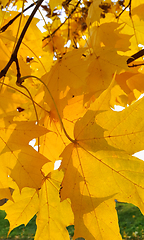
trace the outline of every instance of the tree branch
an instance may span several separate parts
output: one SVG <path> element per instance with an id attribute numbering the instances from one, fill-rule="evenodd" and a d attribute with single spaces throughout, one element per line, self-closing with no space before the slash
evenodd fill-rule
<path id="1" fill-rule="evenodd" d="M 30 8 L 34 6 L 38 1 L 34 2 L 36 3 L 33 3 L 25 9 L 23 10 L 24 11 L 18 14 L 6 24 L 0 29 L 0 32 L 4 32 L 16 19 L 20 16 L 21 16 L 21 14 L 28 10 Z"/>
<path id="2" fill-rule="evenodd" d="M 55 34 L 66 22 L 72 15 L 74 13 L 81 1 L 82 0 L 79 0 L 68 16 L 63 23 L 60 24 L 52 33 L 45 37 L 44 37 L 42 41 L 43 41 L 48 38 L 49 38 Z"/>
<path id="3" fill-rule="evenodd" d="M 20 72 L 18 63 L 17 54 L 23 39 L 26 32 L 36 12 L 40 6 L 41 4 L 44 0 L 38 0 L 37 4 L 36 5 L 28 19 L 25 25 L 19 38 L 15 48 L 11 56 L 9 61 L 5 67 L 0 73 L 0 78 L 1 78 L 6 75 L 7 72 L 12 63 L 15 61 L 16 63 L 18 74 L 19 76 L 20 74 Z M 17 83 L 20 84 L 21 84 L 20 79 L 20 77 L 17 78 Z"/>
<path id="4" fill-rule="evenodd" d="M 116 15 L 116 18 L 119 18 L 125 10 L 129 7 L 129 15 L 131 18 L 131 6 L 132 0 L 129 0 L 129 3 L 128 4 L 117 17 Z"/>
<path id="5" fill-rule="evenodd" d="M 127 60 L 127 64 L 128 64 L 141 57 L 144 55 L 144 49 L 143 49 L 139 51 L 133 55 Z"/>

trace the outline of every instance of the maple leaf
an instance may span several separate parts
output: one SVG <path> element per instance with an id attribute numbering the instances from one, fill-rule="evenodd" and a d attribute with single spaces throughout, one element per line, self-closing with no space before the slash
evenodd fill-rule
<path id="1" fill-rule="evenodd" d="M 3 7 L 4 6 L 9 2 L 6 0 L 2 0 Z"/>
<path id="2" fill-rule="evenodd" d="M 95 21 L 99 21 L 100 19 L 100 14 L 102 13 L 102 9 L 98 6 L 101 4 L 101 0 L 94 0 L 90 6 L 88 13 L 87 22 L 88 25 L 90 25 Z M 97 12 L 97 14 L 94 13 Z"/>
<path id="3" fill-rule="evenodd" d="M 83 49 L 78 49 L 70 52 L 64 55 L 63 58 L 58 61 L 48 74 L 46 74 L 42 77 L 42 81 L 46 84 L 49 90 L 52 94 L 52 98 L 47 90 L 45 90 L 45 100 L 50 108 L 50 110 L 51 118 L 58 119 L 57 114 L 55 106 L 56 103 L 59 112 L 61 116 L 64 108 L 67 104 L 68 99 L 72 98 L 73 94 L 75 96 L 80 95 L 83 93 L 84 89 L 85 81 L 87 74 L 87 63 L 82 59 L 82 55 L 85 50 Z"/>
<path id="4" fill-rule="evenodd" d="M 13 201 L 6 201 L 8 202 L 4 205 L 6 206 L 1 206 L 1 210 L 5 209 L 7 216 L 6 214 L 6 219 L 8 219 L 10 223 L 10 227 L 8 235 L 15 227 L 21 226 L 19 225 L 24 224 L 26 225 L 37 212 L 38 211 L 39 201 L 38 197 L 37 192 L 35 189 L 27 188 L 23 188 L 20 194 L 19 190 L 15 183 L 11 183 L 11 186 L 15 189 L 13 193 Z"/>
<path id="5" fill-rule="evenodd" d="M 59 122 L 53 121 L 51 123 L 51 120 L 49 116 L 45 116 L 45 117 L 41 122 L 45 127 L 49 129 L 49 132 L 46 134 L 40 137 L 41 146 L 40 149 L 40 153 L 42 154 L 54 163 L 57 159 L 58 160 L 61 153 L 67 144 L 70 142 L 65 135 L 63 131 Z"/>
<path id="6" fill-rule="evenodd" d="M 41 12 L 41 16 L 44 21 L 46 32 L 42 32 L 37 26 L 39 19 L 33 18 L 43 1 L 39 0 L 34 4 L 29 5 L 28 9 L 34 7 L 29 16 L 16 13 L 22 7 L 21 1 L 14 3 L 18 7 L 16 11 L 1 9 L 0 14 L 1 31 L 0 38 L 0 140 L 0 199 L 6 198 L 10 200 L 1 208 L 7 212 L 7 218 L 10 222 L 10 231 L 21 224 L 26 224 L 37 212 L 37 229 L 35 239 L 70 239 L 66 228 L 70 225 L 75 225 L 74 239 L 81 237 L 89 240 L 122 239 L 119 230 L 117 215 L 115 207 L 115 200 L 132 203 L 139 207 L 144 214 L 144 183 L 143 179 L 144 163 L 132 155 L 144 149 L 144 125 L 143 114 L 144 108 L 144 99 L 137 100 L 144 91 L 143 80 L 143 57 L 141 49 L 143 45 L 144 39 L 143 1 L 107 2 L 98 0 L 91 1 L 65 0 L 55 0 L 45 4 L 45 8 L 54 13 L 48 15 L 48 20 Z M 120 104 L 126 107 L 122 112 L 116 112 L 111 109 L 116 104 Z M 61 165 L 57 171 L 53 170 L 55 161 L 61 159 Z M 29 143 L 32 139 L 36 140 L 37 152 Z M 10 2 L 3 0 L 1 5 L 8 6 Z M 64 13 L 64 18 L 62 21 L 62 13 Z M 13 195 L 9 189 L 13 189 Z"/>
<path id="7" fill-rule="evenodd" d="M 94 95 L 98 97 L 109 85 L 116 70 L 118 72 L 122 70 L 123 69 L 127 69 L 126 62 L 126 57 L 118 55 L 116 51 L 108 48 L 109 49 L 100 47 L 102 48 L 98 49 L 97 50 L 97 51 L 90 55 L 88 61 L 88 70 L 89 74 L 87 78 L 86 79 L 87 84 L 87 88 L 89 95 Z"/>
<path id="8" fill-rule="evenodd" d="M 111 104 L 112 106 L 116 105 L 120 105 L 127 106 L 127 104 L 130 104 L 140 97 L 144 90 L 143 81 L 143 76 L 142 72 L 135 71 L 133 72 L 124 72 L 120 74 L 116 75 L 115 81 L 119 84 L 115 86 L 112 91 L 113 91 Z"/>
<path id="9" fill-rule="evenodd" d="M 27 102 L 25 98 L 24 100 L 22 96 L 21 95 L 21 94 L 14 92 L 13 89 L 9 88 L 7 88 L 7 85 L 9 83 L 9 79 L 7 78 L 5 78 L 5 82 L 6 83 L 0 82 L 1 89 L 0 100 L 0 118 L 6 117 L 10 115 L 12 116 L 16 116 L 17 114 L 17 107 L 21 105 L 19 104 L 25 104 L 23 103 Z M 5 85 L 3 84 L 7 84 Z"/>
<path id="10" fill-rule="evenodd" d="M 8 172 L 5 166 L 3 165 L 5 164 L 1 164 L 0 172 L 1 176 L 0 183 L 0 199 L 2 199 L 6 198 L 11 200 L 13 199 L 11 195 L 10 188 L 9 190 L 8 176 Z"/>
<path id="11" fill-rule="evenodd" d="M 133 8 L 132 13 L 134 16 L 135 14 L 138 15 L 139 18 L 143 20 L 144 20 L 143 17 L 142 13 L 144 8 L 144 4 L 142 4 L 138 5 L 138 6 Z"/>
<path id="12" fill-rule="evenodd" d="M 108 19 L 103 19 L 102 18 L 101 23 L 99 26 L 95 26 L 90 29 L 90 37 L 88 41 L 88 46 L 91 47 L 96 50 L 98 47 L 105 46 L 109 48 L 113 47 L 118 51 L 127 51 L 130 45 L 130 38 L 133 37 L 126 34 L 122 34 L 121 32 L 123 28 L 123 25 L 118 23 L 114 21 L 113 22 L 109 22 L 105 21 Z"/>
<path id="13" fill-rule="evenodd" d="M 54 162 L 59 159 L 60 159 L 60 155 L 66 146 L 70 143 L 70 139 L 66 136 L 59 122 L 55 120 L 56 119 L 51 120 L 51 113 L 50 116 L 46 114 L 44 118 L 44 119 L 41 120 L 40 124 L 42 124 L 45 128 L 50 129 L 48 133 L 40 137 L 41 146 L 40 149 L 40 153 L 44 155 L 46 157 L 53 162 Z M 73 127 L 77 119 L 81 118 L 87 110 L 87 106 L 83 105 L 84 98 L 83 100 L 83 95 L 79 96 L 74 96 L 69 100 L 68 101 L 66 106 L 63 111 L 63 125 L 71 139 L 74 139 L 73 131 Z"/>
<path id="14" fill-rule="evenodd" d="M 143 32 L 142 30 L 144 23 L 144 21 L 141 21 L 141 20 L 138 15 L 133 15 L 133 18 L 128 18 L 127 11 L 126 11 L 121 15 L 120 20 L 119 22 L 124 24 L 124 28 L 121 31 L 121 33 L 130 35 L 134 35 L 133 36 L 130 41 L 131 43 L 131 47 L 132 45 L 131 50 L 132 48 L 131 54 L 132 52 L 131 56 L 136 51 L 138 50 L 138 45 L 142 43 L 144 38 Z"/>
<path id="15" fill-rule="evenodd" d="M 50 3 L 49 3 L 52 10 L 53 11 L 55 7 L 57 7 L 62 4 L 63 0 L 50 0 Z"/>
<path id="16" fill-rule="evenodd" d="M 111 110 L 104 111 L 103 104 L 105 94 L 100 97 L 101 101 L 95 102 L 95 111 L 88 111 L 81 120 L 77 121 L 74 128 L 76 143 L 68 145 L 62 154 L 63 159 L 61 167 L 66 172 L 63 180 L 61 193 L 62 199 L 70 198 L 75 218 L 76 237 L 82 237 L 90 239 L 105 239 L 108 230 L 104 227 L 103 222 L 96 220 L 101 218 L 97 214 L 97 206 L 102 210 L 108 199 L 116 198 L 120 201 L 130 202 L 138 206 L 143 213 L 144 209 L 144 201 L 143 196 L 144 183 L 139 176 L 143 174 L 144 165 L 143 161 L 137 159 L 130 155 L 143 148 L 143 143 L 138 142 L 137 139 L 143 135 L 143 121 L 141 113 L 135 120 L 134 116 L 138 109 L 143 112 L 143 104 L 144 100 L 140 100 L 127 109 L 122 112 L 114 112 Z M 112 234 L 116 239 L 120 239 L 119 235 L 115 236 L 115 224 L 112 233 L 109 233 L 110 239 L 112 238 Z M 111 230 L 113 227 L 113 221 L 107 223 L 107 224 Z M 91 221 L 95 221 L 96 228 L 94 230 L 92 225 L 90 225 Z M 127 130 L 122 128 L 121 124 L 128 125 Z M 113 124 L 111 124 L 111 119 L 113 119 Z M 120 116 L 124 114 L 125 118 Z M 140 124 L 134 121 L 138 121 Z M 128 146 L 134 146 L 131 148 Z M 108 214 L 106 210 L 106 216 Z M 103 119 L 102 115 L 105 116 Z"/>
<path id="17" fill-rule="evenodd" d="M 47 162 L 50 161 L 44 157 L 37 152 L 30 146 L 28 145 L 29 141 L 33 139 L 33 137 L 39 136 L 43 133 L 40 131 L 46 132 L 46 130 L 42 129 L 42 127 L 39 128 L 39 133 L 37 127 L 34 122 L 14 122 L 13 123 L 12 118 L 11 116 L 4 119 L 5 120 L 1 119 L 1 130 L 0 128 L 1 136 L 1 164 L 4 164 L 6 168 L 8 168 L 10 172 L 9 173 L 19 185 L 20 189 L 27 186 L 28 187 L 34 187 L 39 188 L 40 184 L 41 184 L 42 176 L 40 170 L 43 165 Z"/>
<path id="18" fill-rule="evenodd" d="M 38 213 L 36 223 L 37 225 L 37 229 L 35 239 L 38 240 L 46 238 L 47 239 L 53 239 L 51 240 L 58 239 L 69 239 L 69 235 L 67 230 L 66 227 L 73 224 L 73 214 L 71 210 L 70 203 L 68 200 L 61 202 L 60 203 L 59 192 L 61 181 L 63 177 L 63 173 L 58 171 L 54 171 L 45 176 L 42 187 L 39 194 L 40 194 L 40 208 Z"/>

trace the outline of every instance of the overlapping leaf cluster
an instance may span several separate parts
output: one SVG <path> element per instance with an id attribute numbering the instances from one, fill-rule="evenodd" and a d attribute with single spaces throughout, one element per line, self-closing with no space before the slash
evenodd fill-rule
<path id="1" fill-rule="evenodd" d="M 20 86 L 16 85 L 18 71 L 15 62 L 11 65 L 6 75 L 0 79 L 0 195 L 0 199 L 9 199 L 5 205 L 0 208 L 7 212 L 7 218 L 10 222 L 10 231 L 21 224 L 27 224 L 33 216 L 37 213 L 37 228 L 35 240 L 43 240 L 70 239 L 66 227 L 74 224 L 75 230 L 73 240 L 82 237 L 87 240 L 121 239 L 115 207 L 115 200 L 133 203 L 144 213 L 144 162 L 133 156 L 133 154 L 144 149 L 144 98 L 138 99 L 144 91 L 144 78 L 143 57 L 129 63 L 128 59 L 140 50 L 144 42 L 144 19 L 143 15 L 144 1 L 127 0 L 114 2 L 106 0 L 81 1 L 73 0 L 69 1 L 55 0 L 50 0 L 49 5 L 42 4 L 42 14 L 46 16 L 44 21 L 51 18 L 51 22 L 45 23 L 46 32 L 42 33 L 37 27 L 38 19 L 34 17 L 26 33 L 18 52 L 18 61 L 22 81 Z M 10 58 L 20 34 L 29 16 L 20 15 L 6 30 L 0 32 L 0 67 L 2 71 Z M 0 14 L 1 27 L 5 26 L 12 19 L 16 16 L 17 12 L 11 10 L 6 12 L 2 7 Z M 120 112 L 113 111 L 114 105 L 120 105 L 126 108 Z M 54 164 L 59 158 L 62 162 L 58 170 L 54 170 Z M 33 138 L 38 151 L 28 144 Z M 14 2 L 19 9 L 22 5 L 22 1 Z M 0 6 L 5 7 L 8 1 L 3 0 Z M 62 11 L 65 16 L 64 22 L 61 21 Z"/>

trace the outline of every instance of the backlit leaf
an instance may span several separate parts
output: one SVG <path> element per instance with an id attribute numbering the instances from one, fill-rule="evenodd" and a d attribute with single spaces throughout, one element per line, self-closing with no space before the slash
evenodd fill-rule
<path id="1" fill-rule="evenodd" d="M 5 210 L 10 224 L 10 231 L 22 224 L 26 225 L 35 214 L 37 227 L 35 240 L 43 240 L 70 239 L 68 228 L 74 225 L 74 233 L 73 240 L 79 239 L 92 240 L 121 240 L 115 202 L 118 201 L 131 203 L 137 206 L 144 215 L 144 162 L 133 156 L 138 152 L 144 150 L 144 122 L 143 118 L 144 106 L 144 99 L 142 95 L 144 91 L 144 58 L 144 19 L 143 14 L 144 0 L 131 1 L 77 0 L 51 0 L 47 3 L 40 0 L 34 3 L 19 1 L 7 2 L 3 0 L 0 5 L 0 110 L 0 199 L 9 199 L 0 209 Z M 119 113 L 115 105 L 119 105 L 125 107 Z M 34 9 L 38 11 L 35 15 L 31 15 Z M 23 5 L 24 13 L 19 14 Z M 60 161 L 60 166 L 56 165 Z"/>
<path id="2" fill-rule="evenodd" d="M 55 239 L 69 239 L 69 235 L 67 230 L 66 227 L 73 224 L 73 215 L 70 206 L 70 202 L 67 200 L 60 202 L 60 198 L 59 194 L 60 186 L 63 175 L 62 170 L 61 172 L 57 171 L 53 171 L 45 177 L 42 187 L 40 191 L 40 208 L 39 212 L 37 216 L 37 229 L 35 239 L 38 240 L 45 238 L 54 240 Z"/>
<path id="3" fill-rule="evenodd" d="M 5 210 L 7 214 L 6 218 L 10 221 L 10 226 L 9 233 L 16 227 L 17 227 L 22 224 L 28 225 L 27 224 L 33 216 L 37 213 L 38 209 L 38 206 L 39 202 L 37 193 L 35 189 L 25 188 L 20 193 L 18 188 L 17 187 L 14 191 L 13 196 L 13 201 L 10 201 L 10 200 L 5 204 L 6 205 L 1 207 L 1 210 L 5 209 Z"/>
<path id="4" fill-rule="evenodd" d="M 127 114 L 127 109 L 120 113 L 110 110 L 105 113 L 105 111 L 101 111 L 102 102 L 101 101 L 95 105 L 95 111 L 88 111 L 81 120 L 76 123 L 75 128 L 75 135 L 76 143 L 67 146 L 62 155 L 63 159 L 61 167 L 65 173 L 61 191 L 62 199 L 70 198 L 75 218 L 75 226 L 78 231 L 79 237 L 82 236 L 84 237 L 83 233 L 79 231 L 79 222 L 82 222 L 82 228 L 85 233 L 85 237 L 91 239 L 105 239 L 107 232 L 106 228 L 98 231 L 93 229 L 93 226 L 89 226 L 93 218 L 96 222 L 98 217 L 96 211 L 99 201 L 102 203 L 109 198 L 115 198 L 121 201 L 126 201 L 138 205 L 142 212 L 144 211 L 144 196 L 143 192 L 144 188 L 144 183 L 140 176 L 143 176 L 144 166 L 144 162 L 129 155 L 140 150 L 143 144 L 137 143 L 135 141 L 137 134 L 143 135 L 143 124 L 136 124 L 133 115 L 137 110 L 143 106 L 143 101 L 141 100 L 130 107 Z M 122 131 L 122 127 L 118 130 L 121 123 L 121 119 L 120 115 L 125 113 L 125 117 L 123 121 L 131 122 L 131 125 L 128 125 L 127 130 Z M 113 237 L 109 234 L 110 238 L 114 238 L 119 239 L 120 236 L 115 237 L 114 233 L 115 231 L 113 228 Z M 132 141 L 133 143 L 133 151 L 128 147 Z M 142 123 L 141 113 L 137 122 Z M 89 212 L 92 212 L 93 217 L 88 219 Z M 113 124 L 108 125 L 111 121 L 107 119 L 113 119 Z M 88 202 L 85 206 L 86 196 L 90 202 Z M 104 114 L 105 118 L 101 117 L 99 122 L 99 116 Z M 89 208 L 92 203 L 93 211 Z M 140 130 L 135 129 L 136 125 Z M 120 137 L 120 140 L 117 146 L 117 142 Z M 115 133 L 119 130 L 119 134 Z M 108 136 L 107 132 L 111 132 Z M 101 237 L 97 235 L 105 235 Z M 113 226 L 111 223 L 111 229 Z"/>
<path id="5" fill-rule="evenodd" d="M 29 141 L 33 139 L 33 136 L 39 136 L 42 134 L 41 129 L 42 131 L 42 127 L 39 128 L 39 133 L 37 127 L 34 122 L 14 122 L 12 121 L 12 117 L 8 117 L 10 118 L 1 119 L 1 151 L 0 164 L 4 165 L 8 170 L 8 174 L 9 174 L 14 177 L 14 179 L 17 183 L 19 185 L 20 189 L 24 187 L 30 187 L 39 188 L 40 184 L 41 184 L 42 176 L 40 170 L 45 163 L 49 161 L 49 160 L 44 157 L 37 152 L 30 146 L 28 145 Z M 45 133 L 45 131 L 43 128 L 44 132 L 42 133 Z"/>

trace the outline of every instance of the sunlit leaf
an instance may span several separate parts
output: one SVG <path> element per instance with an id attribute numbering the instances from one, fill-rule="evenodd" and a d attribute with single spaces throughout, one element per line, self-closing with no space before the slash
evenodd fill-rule
<path id="1" fill-rule="evenodd" d="M 37 193 L 35 189 L 25 188 L 20 193 L 18 188 L 17 187 L 14 191 L 13 196 L 13 201 L 11 201 L 9 200 L 5 205 L 1 207 L 1 210 L 5 210 L 7 215 L 6 217 L 9 221 L 10 222 L 10 226 L 9 233 L 16 227 L 17 227 L 22 224 L 28 225 L 27 224 L 33 216 L 37 213 L 39 204 L 39 201 Z"/>
<path id="2" fill-rule="evenodd" d="M 140 150 L 143 144 L 135 141 L 138 138 L 144 134 L 141 114 L 136 118 L 140 124 L 135 123 L 134 115 L 140 108 L 142 112 L 143 101 L 140 101 L 131 106 L 129 109 L 119 113 L 111 110 L 104 112 L 102 107 L 103 103 L 101 101 L 94 106 L 96 107 L 95 111 L 89 111 L 76 123 L 74 132 L 75 134 L 76 143 L 68 145 L 62 154 L 63 160 L 61 167 L 65 171 L 65 176 L 63 180 L 61 193 L 62 199 L 70 198 L 75 218 L 75 226 L 79 235 L 91 239 L 105 239 L 107 232 L 107 228 L 101 229 L 101 224 L 104 226 L 97 214 L 97 208 L 99 204 L 104 202 L 109 198 L 117 199 L 120 201 L 124 201 L 131 202 L 139 207 L 143 213 L 144 209 L 144 183 L 141 177 L 143 175 L 144 167 L 143 161 L 129 155 Z M 119 240 L 120 236 L 115 236 L 115 225 L 113 225 L 109 223 L 109 228 L 113 229 L 112 233 L 109 233 L 110 238 L 115 238 Z M 131 122 L 124 131 L 119 127 L 123 121 L 128 123 Z M 93 225 L 89 225 L 94 218 L 95 226 L 99 225 L 98 229 L 93 230 Z M 79 229 L 79 222 L 81 222 L 83 231 L 85 232 L 85 236 Z M 128 149 L 132 142 L 133 144 L 132 149 Z M 125 118 L 121 118 L 121 114 L 125 114 Z M 114 120 L 112 125 L 110 119 Z M 88 217 L 90 212 L 92 217 Z M 116 222 L 116 216 L 112 215 L 115 219 Z M 102 238 L 98 236 L 102 234 Z M 106 118 L 102 117 L 103 114 Z M 103 209 L 103 204 L 101 206 Z"/>
<path id="3" fill-rule="evenodd" d="M 135 204 L 144 214 L 144 162 L 133 155 L 138 152 L 144 150 L 144 122 L 143 118 L 144 106 L 144 100 L 141 95 L 144 91 L 144 52 L 143 48 L 144 40 L 144 0 L 131 1 L 77 0 L 51 0 L 47 3 L 40 0 L 31 5 L 28 1 L 7 1 L 3 0 L 0 4 L 1 8 L 0 13 L 0 118 L 0 199 L 10 199 L 0 208 L 6 211 L 10 226 L 9 232 L 21 224 L 27 224 L 35 214 L 37 227 L 35 240 L 44 240 L 69 239 L 68 226 L 74 226 L 74 239 L 97 240 L 121 240 L 117 215 L 115 207 L 115 200 Z M 119 113 L 114 105 L 119 105 L 125 107 Z M 38 15 L 32 15 L 33 9 L 37 10 Z M 25 12 L 19 15 L 23 5 Z M 60 167 L 56 164 L 60 160 Z M 38 27 L 43 24 L 44 28 Z M 37 5 L 41 4 L 42 8 Z"/>
<path id="4" fill-rule="evenodd" d="M 60 202 L 60 196 L 59 194 L 61 181 L 63 176 L 63 173 L 58 171 L 53 171 L 55 172 L 52 172 L 46 176 L 41 189 L 39 198 L 40 200 L 40 208 L 39 212 L 37 216 L 37 229 L 35 239 L 38 240 L 46 238 L 47 239 L 53 239 L 51 240 L 58 239 L 69 239 L 69 235 L 67 230 L 66 227 L 73 224 L 73 216 L 70 205 L 70 202 L 67 200 Z"/>

